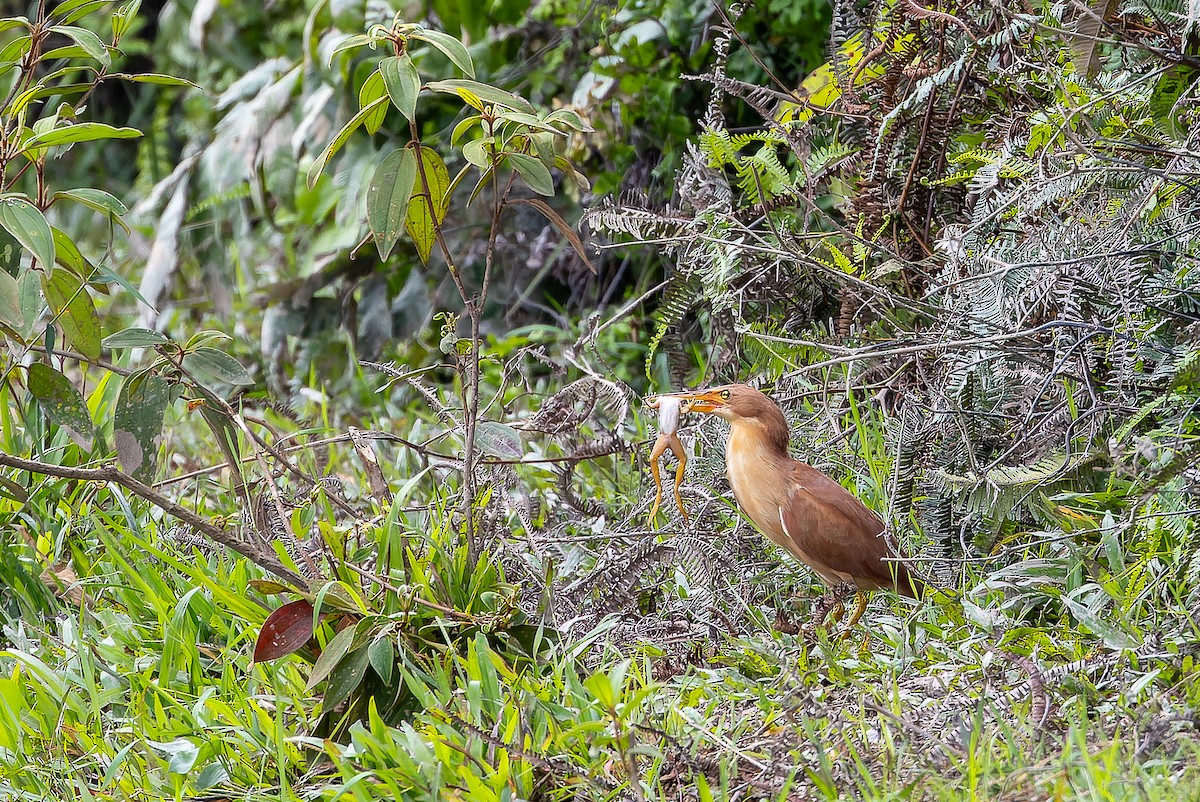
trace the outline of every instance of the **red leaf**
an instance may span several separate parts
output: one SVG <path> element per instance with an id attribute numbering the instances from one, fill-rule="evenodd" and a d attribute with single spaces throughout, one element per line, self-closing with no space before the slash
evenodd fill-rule
<path id="1" fill-rule="evenodd" d="M 306 600 L 301 599 L 284 605 L 270 614 L 262 626 L 254 651 L 254 662 L 263 662 L 277 659 L 293 653 L 305 644 L 313 636 L 313 605 Z"/>

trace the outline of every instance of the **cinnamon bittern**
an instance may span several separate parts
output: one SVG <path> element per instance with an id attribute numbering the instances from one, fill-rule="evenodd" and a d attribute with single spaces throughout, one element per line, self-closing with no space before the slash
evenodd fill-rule
<path id="1" fill-rule="evenodd" d="M 726 450 L 727 475 L 738 505 L 765 536 L 814 570 L 823 582 L 835 590 L 848 587 L 858 591 L 858 604 L 846 628 L 854 627 L 867 605 L 866 591 L 886 589 L 917 599 L 922 593 L 926 584 L 902 563 L 883 537 L 884 525 L 880 518 L 844 487 L 811 466 L 789 456 L 790 431 L 779 405 L 766 395 L 746 385 L 733 384 L 700 391 L 669 394 L 682 400 L 687 411 L 713 414 L 729 422 L 731 427 Z"/>

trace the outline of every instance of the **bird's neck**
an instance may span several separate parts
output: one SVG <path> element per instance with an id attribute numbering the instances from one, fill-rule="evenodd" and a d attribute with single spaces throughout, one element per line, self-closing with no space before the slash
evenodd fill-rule
<path id="1" fill-rule="evenodd" d="M 746 419 L 738 419 L 732 422 L 727 447 L 727 456 L 738 452 L 741 458 L 771 463 L 791 459 L 788 452 L 789 434 L 786 424 L 781 415 L 777 425 L 772 426 L 770 420 L 764 424 L 762 418 Z"/>

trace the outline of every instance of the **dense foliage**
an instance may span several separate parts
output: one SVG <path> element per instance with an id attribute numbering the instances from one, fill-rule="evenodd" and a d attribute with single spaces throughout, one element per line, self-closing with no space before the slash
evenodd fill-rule
<path id="1" fill-rule="evenodd" d="M 1196 652 L 1200 637 L 1197 217 L 1197 20 L 1167 2 L 765 2 L 752 5 L 436 0 L 397 12 L 385 2 L 38 2 L 0 27 L 0 797 L 16 799 L 867 799 L 1190 798 L 1200 793 Z M 848 640 L 808 620 L 819 591 L 806 570 L 779 557 L 726 500 L 721 425 L 685 421 L 687 517 L 650 518 L 642 393 L 730 379 L 768 388 L 792 419 L 795 451 L 858 493 L 942 590 L 917 606 L 881 596 Z"/>

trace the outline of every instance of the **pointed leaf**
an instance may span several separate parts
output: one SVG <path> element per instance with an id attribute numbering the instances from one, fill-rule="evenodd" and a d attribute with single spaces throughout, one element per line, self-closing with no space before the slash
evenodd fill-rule
<path id="1" fill-rule="evenodd" d="M 482 451 L 494 457 L 507 460 L 520 460 L 524 451 L 520 433 L 508 425 L 493 421 L 482 421 L 477 425 L 475 433 L 476 443 Z"/>
<path id="2" fill-rule="evenodd" d="M 22 330 L 24 322 L 20 302 L 18 280 L 6 272 L 0 270 L 0 325 L 4 325 L 16 331 Z"/>
<path id="3" fill-rule="evenodd" d="M 28 387 L 49 419 L 62 428 L 81 449 L 90 452 L 94 440 L 95 428 L 85 401 L 70 379 L 48 365 L 38 362 L 28 366 Z"/>
<path id="4" fill-rule="evenodd" d="M 368 187 L 367 198 L 367 211 L 369 226 L 376 243 L 381 261 L 387 258 L 403 231 L 417 172 L 415 152 L 409 148 L 401 148 L 388 155 L 376 171 Z"/>
<path id="5" fill-rule="evenodd" d="M 472 58 L 468 50 L 461 41 L 450 35 L 440 31 L 424 29 L 414 34 L 412 38 L 423 40 L 439 50 L 465 74 L 472 78 L 476 78 Z"/>
<path id="6" fill-rule="evenodd" d="M 36 258 L 40 266 L 48 268 L 54 264 L 54 242 L 50 227 L 41 211 L 32 203 L 24 197 L 13 195 L 0 196 L 0 224 L 27 250 Z"/>
<path id="7" fill-rule="evenodd" d="M 309 189 L 314 186 L 319 176 L 329 161 L 341 148 L 355 130 L 381 106 L 388 102 L 388 97 L 380 97 L 359 111 L 335 136 L 322 152 L 318 158 L 311 166 L 307 175 L 307 182 Z"/>
<path id="8" fill-rule="evenodd" d="M 325 694 L 322 703 L 323 710 L 332 710 L 340 704 L 357 688 L 362 684 L 369 661 L 369 656 L 367 647 L 362 647 L 347 655 L 330 674 Z"/>
<path id="9" fill-rule="evenodd" d="M 102 123 L 90 122 L 72 124 L 34 135 L 24 143 L 23 151 L 46 147 L 107 139 L 125 139 L 141 137 L 143 132 L 129 127 L 116 127 Z"/>
<path id="10" fill-rule="evenodd" d="M 422 171 L 418 170 L 413 195 L 409 203 L 405 227 L 417 246 L 422 262 L 427 263 L 436 239 L 436 233 L 445 217 L 448 206 L 450 181 L 448 172 L 440 155 L 431 148 L 420 146 L 420 157 L 424 178 L 428 185 L 428 195 L 421 180 Z"/>
<path id="11" fill-rule="evenodd" d="M 303 646 L 313 636 L 313 607 L 307 600 L 301 599 L 284 605 L 272 612 L 264 622 L 255 645 L 253 661 L 257 663 L 274 660 L 293 653 Z"/>
<path id="12" fill-rule="evenodd" d="M 90 295 L 78 276 L 67 270 L 58 267 L 48 277 L 43 279 L 43 291 L 47 302 L 66 340 L 80 353 L 93 360 L 99 359 L 101 352 L 101 327 L 98 315 Z"/>
<path id="13" fill-rule="evenodd" d="M 390 683 L 397 656 L 396 646 L 390 637 L 383 635 L 375 639 L 368 647 L 368 655 L 371 666 L 375 672 L 386 685 Z"/>
<path id="14" fill-rule="evenodd" d="M 365 108 L 375 101 L 387 95 L 387 93 L 382 74 L 377 69 L 364 82 L 359 92 L 359 98 L 360 108 Z M 386 118 L 388 108 L 387 104 L 380 104 L 373 113 L 365 119 L 363 124 L 368 133 L 374 134 L 379 130 Z"/>
<path id="15" fill-rule="evenodd" d="M 542 195 L 549 196 L 554 195 L 554 187 L 553 180 L 549 171 L 543 163 L 538 159 L 529 155 L 512 153 L 508 154 L 508 158 L 530 188 Z"/>
<path id="16" fill-rule="evenodd" d="M 498 88 L 472 80 L 461 79 L 427 82 L 426 87 L 432 91 L 457 95 L 465 99 L 468 94 L 487 102 L 517 111 L 535 114 L 535 109 L 528 101 L 514 94 Z"/>
<path id="17" fill-rule="evenodd" d="M 143 372 L 126 378 L 119 395 L 114 413 L 114 439 L 118 459 L 125 471 L 144 483 L 153 483 L 158 456 L 164 416 L 169 398 L 169 386 L 166 381 L 152 374 Z"/>
<path id="18" fill-rule="evenodd" d="M 60 198 L 69 199 L 112 218 L 129 234 L 129 229 L 121 218 L 128 212 L 127 208 L 119 199 L 107 192 L 97 189 L 84 187 L 75 189 L 61 191 L 54 194 L 55 201 Z"/>
<path id="19" fill-rule="evenodd" d="M 534 198 L 514 199 L 513 203 L 532 206 L 542 213 L 568 241 L 584 263 L 593 273 L 597 273 L 586 252 L 583 242 L 575 230 L 551 207 L 542 200 Z"/>
<path id="20" fill-rule="evenodd" d="M 310 690 L 327 677 L 338 664 L 348 653 L 354 641 L 356 626 L 347 626 L 335 635 L 328 643 L 314 665 L 306 687 Z"/>
<path id="21" fill-rule="evenodd" d="M 98 61 L 106 67 L 111 64 L 111 59 L 104 43 L 94 32 L 81 27 L 66 25 L 51 26 L 51 31 L 68 37 L 74 41 L 90 56 Z"/>
<path id="22" fill-rule="evenodd" d="M 207 346 L 203 346 L 185 354 L 182 365 L 184 369 L 199 379 L 234 385 L 245 386 L 253 385 L 255 381 L 248 372 L 236 359 L 217 349 Z"/>
<path id="23" fill-rule="evenodd" d="M 141 327 L 129 327 L 107 337 L 101 342 L 104 346 L 111 349 L 120 348 L 139 348 L 154 347 L 169 342 L 169 338 L 154 330 Z"/>
<path id="24" fill-rule="evenodd" d="M 411 57 L 406 55 L 389 57 L 382 60 L 379 67 L 387 92 L 393 104 L 410 122 L 415 120 L 415 109 L 420 86 L 420 77 Z"/>

